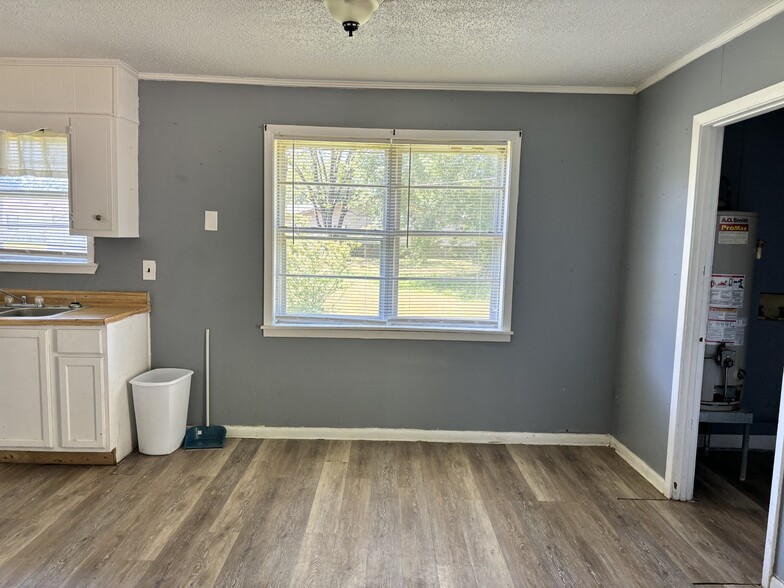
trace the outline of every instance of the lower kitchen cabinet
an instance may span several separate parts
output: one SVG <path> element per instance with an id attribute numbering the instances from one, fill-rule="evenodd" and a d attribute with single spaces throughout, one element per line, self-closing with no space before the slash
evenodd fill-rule
<path id="1" fill-rule="evenodd" d="M 99 357 L 62 357 L 57 357 L 57 384 L 60 419 L 60 445 L 64 448 L 105 448 L 106 420 L 104 378 L 103 371 L 104 359 Z"/>
<path id="2" fill-rule="evenodd" d="M 98 327 L 60 326 L 43 326 L 24 328 L 0 327 L 0 451 L 17 452 L 28 451 L 78 454 L 99 452 L 115 463 L 125 457 L 137 445 L 129 380 L 150 368 L 149 313 L 142 313 Z"/>
<path id="3" fill-rule="evenodd" d="M 44 449 L 53 447 L 52 422 L 52 404 L 50 366 L 50 332 L 45 329 L 27 329 L 1 328 L 0 333 L 0 446 L 4 447 Z"/>

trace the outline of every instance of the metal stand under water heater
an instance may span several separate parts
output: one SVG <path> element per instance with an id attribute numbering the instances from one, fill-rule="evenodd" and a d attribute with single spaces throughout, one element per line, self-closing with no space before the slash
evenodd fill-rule
<path id="1" fill-rule="evenodd" d="M 741 404 L 746 361 L 748 320 L 750 316 L 753 272 L 757 245 L 757 215 L 753 213 L 725 211 L 717 214 L 716 232 L 708 308 L 708 319 L 701 401 L 701 410 L 726 411 L 737 410 Z"/>

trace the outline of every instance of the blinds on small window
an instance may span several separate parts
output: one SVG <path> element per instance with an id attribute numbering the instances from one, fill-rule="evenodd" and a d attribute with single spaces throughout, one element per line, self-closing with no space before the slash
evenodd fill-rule
<path id="1" fill-rule="evenodd" d="M 275 217 L 274 317 L 276 324 L 358 325 L 396 328 L 421 327 L 499 329 L 501 324 L 509 185 L 509 146 L 507 142 L 426 142 L 387 140 L 366 141 L 301 139 L 280 136 L 274 141 L 275 157 L 274 205 Z"/>
<path id="2" fill-rule="evenodd" d="M 88 262 L 88 241 L 86 237 L 69 235 L 68 164 L 68 148 L 67 135 L 46 130 L 27 133 L 14 133 L 0 130 L 0 263 L 26 263 L 71 264 Z"/>

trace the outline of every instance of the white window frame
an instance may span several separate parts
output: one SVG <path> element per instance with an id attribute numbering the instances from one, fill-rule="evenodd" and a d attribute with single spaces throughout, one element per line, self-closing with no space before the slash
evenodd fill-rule
<path id="1" fill-rule="evenodd" d="M 511 329 L 513 275 L 522 135 L 521 131 L 458 131 L 382 129 L 280 125 L 269 124 L 264 126 L 264 323 L 261 328 L 265 337 L 296 337 L 433 340 L 509 342 L 513 333 Z M 433 326 L 400 328 L 347 325 L 274 324 L 276 243 L 275 234 L 275 154 L 274 141 L 277 136 L 294 136 L 306 139 L 338 140 L 343 139 L 372 140 L 407 140 L 443 142 L 508 142 L 510 157 L 508 176 L 509 189 L 506 214 L 506 240 L 502 266 L 504 290 L 500 327 L 496 329 L 440 328 Z"/>
<path id="2" fill-rule="evenodd" d="M 41 273 L 76 274 L 95 274 L 98 267 L 94 257 L 94 237 L 87 237 L 87 251 L 86 262 L 70 263 L 0 262 L 0 272 Z M 64 133 L 69 133 L 69 117 L 64 115 L 45 115 L 21 113 L 1 113 L 0 118 L 0 128 L 14 132 L 28 132 L 33 129 L 40 128 L 45 128 Z M 73 172 L 70 167 L 71 150 L 69 145 L 69 192 L 72 188 Z M 69 204 L 72 200 L 71 193 L 69 195 Z"/>
<path id="3" fill-rule="evenodd" d="M 94 260 L 94 237 L 87 237 L 87 263 L 48 263 L 6 262 L 0 263 L 0 272 L 42 273 L 75 274 L 93 274 L 97 271 L 98 265 Z"/>

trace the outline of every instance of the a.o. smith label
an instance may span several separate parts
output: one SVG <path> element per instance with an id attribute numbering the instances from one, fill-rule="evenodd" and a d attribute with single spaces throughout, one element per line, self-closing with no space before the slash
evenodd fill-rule
<path id="1" fill-rule="evenodd" d="M 749 221 L 748 217 L 725 216 L 721 216 L 719 220 L 718 244 L 741 245 L 746 245 L 748 242 L 749 226 Z"/>

